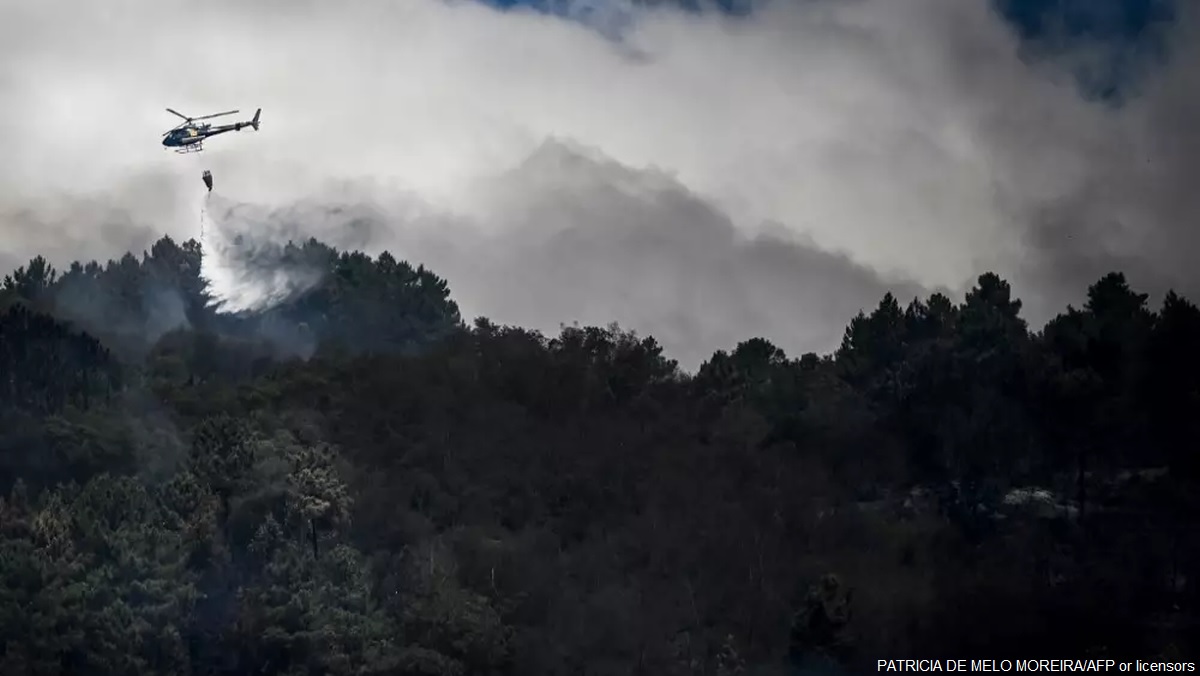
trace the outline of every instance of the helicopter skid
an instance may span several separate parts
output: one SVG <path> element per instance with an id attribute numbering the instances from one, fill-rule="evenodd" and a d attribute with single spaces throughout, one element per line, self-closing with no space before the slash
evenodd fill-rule
<path id="1" fill-rule="evenodd" d="M 185 154 L 201 152 L 203 149 L 202 144 L 197 143 L 178 148 L 173 151 L 179 154 Z"/>

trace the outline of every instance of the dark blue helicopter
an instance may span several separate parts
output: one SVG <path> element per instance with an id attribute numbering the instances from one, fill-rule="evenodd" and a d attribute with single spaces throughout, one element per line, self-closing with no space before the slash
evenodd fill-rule
<path id="1" fill-rule="evenodd" d="M 184 115 L 168 107 L 167 111 L 186 120 L 176 127 L 164 133 L 162 144 L 166 147 L 175 148 L 178 153 L 200 152 L 203 148 L 202 143 L 206 138 L 230 131 L 239 131 L 245 127 L 250 126 L 258 131 L 261 108 L 257 110 L 252 120 L 232 124 L 215 126 L 205 123 L 196 124 L 197 121 L 233 114 L 240 111 L 235 110 L 192 118 Z"/>

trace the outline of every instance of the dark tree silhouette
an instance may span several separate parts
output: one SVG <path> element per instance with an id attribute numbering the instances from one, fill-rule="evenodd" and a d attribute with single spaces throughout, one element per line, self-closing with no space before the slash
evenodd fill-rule
<path id="1" fill-rule="evenodd" d="M 791 356 L 761 336 L 718 351 L 693 374 L 682 371 L 655 340 L 618 327 L 566 327 L 553 336 L 479 319 L 465 326 L 445 279 L 393 256 L 340 252 L 313 240 L 286 247 L 287 260 L 321 271 L 320 283 L 265 312 L 234 315 L 215 313 L 200 273 L 200 246 L 163 238 L 140 257 L 69 265 L 61 276 L 40 256 L 3 279 L 0 302 L 0 672 L 16 674 L 748 674 L 790 669 L 873 670 L 877 658 L 980 656 L 1194 659 L 1199 632 L 1200 516 L 1200 310 L 1176 292 L 1157 311 L 1116 272 L 1096 281 L 1085 302 L 1031 332 L 1006 280 L 985 273 L 959 303 L 941 294 L 903 301 L 891 295 L 852 319 L 835 354 Z"/>

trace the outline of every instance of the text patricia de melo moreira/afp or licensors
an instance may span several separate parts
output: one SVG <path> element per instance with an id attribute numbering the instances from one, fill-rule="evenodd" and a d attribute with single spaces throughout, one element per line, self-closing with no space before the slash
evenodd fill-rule
<path id="1" fill-rule="evenodd" d="M 1061 659 L 988 659 L 976 660 L 954 659 L 903 659 L 899 660 L 877 660 L 877 672 L 929 672 L 934 671 L 957 672 L 1170 672 L 1196 672 L 1195 662 L 1171 662 L 1142 660 L 1122 661 L 1107 659 L 1083 659 L 1079 660 Z"/>

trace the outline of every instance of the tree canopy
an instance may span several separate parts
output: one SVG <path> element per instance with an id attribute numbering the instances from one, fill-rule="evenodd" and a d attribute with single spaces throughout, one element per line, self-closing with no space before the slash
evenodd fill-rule
<path id="1" fill-rule="evenodd" d="M 1200 309 L 1174 292 L 1155 309 L 1115 271 L 1089 287 L 1086 302 L 1031 330 L 1007 281 L 985 273 L 963 299 L 893 297 L 851 319 L 834 354 L 791 356 L 760 336 L 716 352 L 693 374 L 682 371 L 655 340 L 614 326 L 565 328 L 551 336 L 482 319 L 465 325 L 444 279 L 392 256 L 339 252 L 314 240 L 290 248 L 325 272 L 317 287 L 264 313 L 217 314 L 200 275 L 200 246 L 163 238 L 139 258 L 72 264 L 62 275 L 40 256 L 3 278 L 0 301 L 0 672 L 7 674 L 693 674 L 782 673 L 793 667 L 873 671 L 876 659 L 1016 657 L 1194 658 L 1199 643 Z"/>

